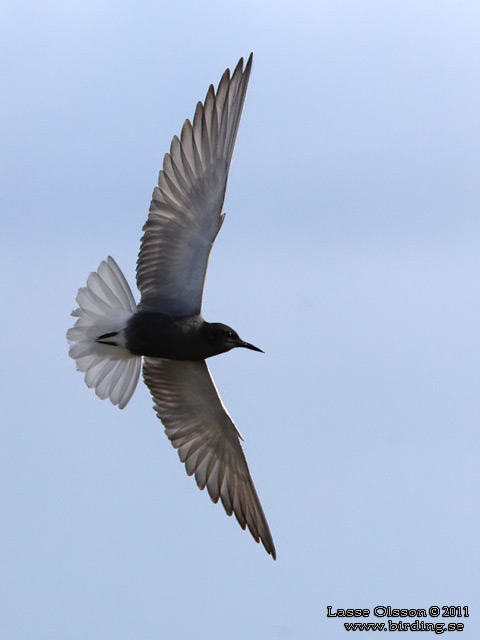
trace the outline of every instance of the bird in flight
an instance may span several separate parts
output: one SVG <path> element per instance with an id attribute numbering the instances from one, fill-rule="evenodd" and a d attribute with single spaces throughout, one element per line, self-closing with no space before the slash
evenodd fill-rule
<path id="1" fill-rule="evenodd" d="M 216 89 L 211 85 L 203 103 L 198 102 L 192 122 L 186 119 L 179 137 L 173 138 L 154 190 L 137 260 L 136 279 L 141 298 L 138 306 L 122 272 L 112 257 L 108 257 L 88 279 L 85 287 L 79 289 L 76 299 L 78 308 L 71 314 L 78 319 L 66 335 L 71 344 L 69 352 L 80 372 L 85 372 L 85 382 L 102 400 L 107 398 L 121 409 L 125 407 L 134 393 L 143 363 L 143 378 L 153 398 L 154 408 L 189 475 L 194 475 L 199 489 L 206 488 L 213 502 L 221 501 L 228 515 L 234 513 L 242 529 L 248 528 L 256 542 L 262 542 L 267 552 L 276 558 L 275 546 L 240 443 L 241 435 L 222 403 L 205 362 L 206 358 L 240 347 L 256 351 L 261 350 L 240 338 L 236 331 L 224 324 L 206 322 L 201 315 L 202 296 L 210 251 L 224 220 L 223 207 L 229 168 L 252 65 L 252 54 L 245 65 L 241 58 L 232 75 L 227 68 Z"/>

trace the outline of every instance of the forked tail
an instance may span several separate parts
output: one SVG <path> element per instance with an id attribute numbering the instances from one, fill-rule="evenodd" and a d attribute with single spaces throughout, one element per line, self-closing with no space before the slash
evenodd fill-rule
<path id="1" fill-rule="evenodd" d="M 94 388 L 97 395 L 102 399 L 109 398 L 112 403 L 123 409 L 132 397 L 138 382 L 141 368 L 141 357 L 132 355 L 125 347 L 124 330 L 129 319 L 136 312 L 136 304 L 130 288 L 122 272 L 112 257 L 108 257 L 106 261 L 102 261 L 96 272 L 90 274 L 86 286 L 79 289 L 76 299 L 79 306 L 72 314 L 77 320 L 74 326 L 67 331 L 67 338 L 71 343 L 69 354 L 76 362 L 77 370 L 85 373 L 85 382 L 89 388 Z"/>

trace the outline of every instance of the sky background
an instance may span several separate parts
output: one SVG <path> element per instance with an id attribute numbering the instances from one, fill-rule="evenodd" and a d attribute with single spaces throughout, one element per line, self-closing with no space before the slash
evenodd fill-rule
<path id="1" fill-rule="evenodd" d="M 334 640 L 349 637 L 340 619 L 326 618 L 326 608 L 470 606 L 470 618 L 426 620 L 466 623 L 461 638 L 478 638 L 479 615 L 480 291 L 480 5 L 477 1 L 395 0 L 150 2 L 6 0 L 0 12 L 1 88 L 1 230 L 2 354 L 0 482 L 0 637 L 4 640 L 182 640 L 188 638 Z M 65 336 L 78 287 L 108 254 L 114 256 L 132 285 L 140 235 L 164 152 L 209 86 L 253 50 L 254 65 L 232 164 L 225 208 L 228 216 L 212 253 L 204 300 L 205 318 L 233 325 L 243 338 L 265 349 L 265 356 L 240 349 L 209 361 L 221 397 L 245 438 L 245 452 L 278 549 L 277 563 L 188 478 L 151 407 L 151 398 L 142 383 L 124 412 L 99 399 L 85 385 L 69 356 Z M 371 615 L 362 622 L 386 622 Z"/>

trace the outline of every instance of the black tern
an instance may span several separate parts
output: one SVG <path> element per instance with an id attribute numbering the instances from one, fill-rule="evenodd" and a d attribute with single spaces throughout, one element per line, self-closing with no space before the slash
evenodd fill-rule
<path id="1" fill-rule="evenodd" d="M 227 68 L 216 90 L 211 84 L 204 102 L 197 104 L 193 120 L 185 120 L 180 137 L 174 136 L 154 190 L 137 261 L 136 278 L 141 300 L 137 305 L 125 277 L 113 258 L 108 257 L 88 279 L 85 287 L 79 289 L 76 299 L 78 308 L 71 314 L 78 319 L 66 335 L 71 344 L 69 354 L 76 362 L 77 369 L 85 374 L 85 382 L 99 396 L 124 409 L 135 391 L 143 361 L 143 378 L 154 400 L 154 408 L 189 475 L 194 475 L 199 489 L 206 488 L 213 502 L 221 501 L 228 516 L 234 513 L 241 527 L 249 529 L 255 541 L 262 542 L 267 552 L 276 558 L 274 543 L 240 443 L 242 437 L 222 403 L 205 362 L 206 358 L 240 347 L 256 351 L 261 350 L 240 338 L 236 331 L 224 324 L 206 322 L 200 313 L 209 254 L 226 215 L 222 211 L 230 163 L 247 89 L 252 63 L 251 54 L 245 66 L 241 58 L 232 75 Z"/>

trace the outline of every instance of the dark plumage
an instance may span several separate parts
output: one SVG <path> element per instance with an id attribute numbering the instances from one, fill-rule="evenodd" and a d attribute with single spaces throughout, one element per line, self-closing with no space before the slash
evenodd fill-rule
<path id="1" fill-rule="evenodd" d="M 135 355 L 184 361 L 188 360 L 193 361 L 202 360 L 228 351 L 236 347 L 242 347 L 257 351 L 261 350 L 242 340 L 234 330 L 226 325 L 219 323 L 208 323 L 199 315 L 182 318 L 176 318 L 157 312 L 140 310 L 131 317 L 125 329 L 126 347 L 131 353 Z"/>

